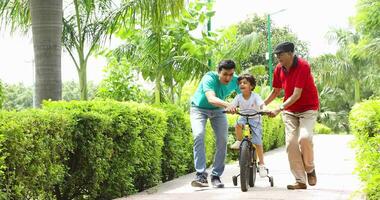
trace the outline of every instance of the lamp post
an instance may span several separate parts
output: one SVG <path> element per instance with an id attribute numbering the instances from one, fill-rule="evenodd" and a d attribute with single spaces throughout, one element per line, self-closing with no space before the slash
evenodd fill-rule
<path id="1" fill-rule="evenodd" d="M 271 21 L 270 16 L 284 11 L 287 9 L 281 9 L 281 10 L 271 13 L 267 15 L 267 23 L 268 41 L 268 61 L 269 77 L 269 81 L 270 89 L 272 90 L 273 71 L 272 58 L 272 52 L 271 35 Z"/>
<path id="2" fill-rule="evenodd" d="M 209 17 L 207 23 L 207 35 L 210 36 L 212 35 L 210 33 L 211 29 L 211 17 Z M 209 58 L 208 61 L 208 65 L 209 69 L 211 69 L 212 63 L 211 58 Z M 211 2 L 211 0 L 206 1 L 210 4 Z"/>

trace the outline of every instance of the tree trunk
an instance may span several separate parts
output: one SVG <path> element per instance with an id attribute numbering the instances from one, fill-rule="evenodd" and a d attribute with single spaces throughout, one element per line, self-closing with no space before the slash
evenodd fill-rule
<path id="1" fill-rule="evenodd" d="M 354 81 L 354 97 L 355 103 L 361 102 L 360 101 L 361 97 L 360 96 L 360 81 L 356 79 Z"/>
<path id="2" fill-rule="evenodd" d="M 155 104 L 160 104 L 161 102 L 161 94 L 160 96 L 161 88 L 161 76 L 162 75 L 158 74 L 155 81 Z"/>
<path id="3" fill-rule="evenodd" d="M 62 97 L 61 63 L 61 48 L 62 26 L 62 17 L 63 13 L 62 9 L 62 0 L 30 0 L 30 7 L 32 26 L 34 52 L 35 68 L 35 96 L 34 107 L 41 107 L 42 100 L 60 100 Z"/>
<path id="4" fill-rule="evenodd" d="M 87 63 L 83 60 L 85 59 L 79 58 L 81 59 L 80 63 L 80 67 L 78 73 L 79 73 L 79 77 L 80 95 L 80 99 L 82 100 L 86 100 L 88 99 L 87 88 Z"/>

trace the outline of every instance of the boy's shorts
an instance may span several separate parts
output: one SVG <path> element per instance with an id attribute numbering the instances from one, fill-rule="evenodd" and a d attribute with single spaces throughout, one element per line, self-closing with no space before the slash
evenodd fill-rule
<path id="1" fill-rule="evenodd" d="M 251 134 L 253 144 L 262 145 L 262 121 L 261 119 L 253 118 L 249 118 L 249 123 L 251 127 L 252 131 L 252 136 Z M 243 128 L 246 123 L 246 117 L 239 117 L 237 124 L 241 125 Z"/>

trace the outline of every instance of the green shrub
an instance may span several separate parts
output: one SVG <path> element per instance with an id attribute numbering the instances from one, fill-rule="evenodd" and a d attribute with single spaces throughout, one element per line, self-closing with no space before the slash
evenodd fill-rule
<path id="1" fill-rule="evenodd" d="M 188 114 L 184 113 L 181 109 L 173 105 L 165 105 L 160 107 L 165 110 L 167 118 L 167 133 L 164 139 L 164 145 L 162 149 L 162 161 L 161 165 L 162 171 L 162 181 L 168 181 L 173 179 L 177 177 L 188 173 L 194 170 L 193 157 L 193 142 L 191 129 Z"/>
<path id="2" fill-rule="evenodd" d="M 89 185 L 84 185 L 80 182 L 79 185 L 67 185 L 67 188 L 86 188 L 87 194 L 88 197 L 95 198 L 108 199 L 126 195 L 149 188 L 158 184 L 161 180 L 161 152 L 163 145 L 163 140 L 166 133 L 166 119 L 162 111 L 144 104 L 130 103 L 122 103 L 114 101 L 91 101 L 85 102 L 73 101 L 69 103 L 63 102 L 45 102 L 44 108 L 51 111 L 68 110 L 76 117 L 78 114 L 89 113 L 98 113 L 97 116 L 107 116 L 109 123 L 104 128 L 87 126 L 88 132 L 93 132 L 88 140 L 95 136 L 95 140 L 101 138 L 108 143 L 100 145 L 100 152 L 104 152 L 102 156 L 99 154 L 99 161 L 94 157 L 91 156 L 97 152 L 85 152 L 79 151 L 79 157 L 83 156 L 83 159 L 93 167 L 104 162 L 108 162 L 108 165 L 98 170 L 99 174 L 92 174 L 101 177 Z M 82 127 L 77 127 L 76 130 L 83 130 Z M 86 169 L 82 168 L 77 172 L 79 173 Z M 93 143 L 85 143 L 82 145 L 90 145 Z M 98 137 L 96 132 L 100 134 Z"/>
<path id="3" fill-rule="evenodd" d="M 73 121 L 65 116 L 60 114 L 50 113 L 40 110 L 28 110 L 21 112 L 2 112 L 0 115 L 0 126 L 1 152 L 0 150 L 1 178 L 0 183 L 3 194 L 1 195 L 7 199 L 55 199 L 54 190 L 63 180 L 68 169 L 65 163 L 73 149 L 73 145 L 71 142 L 69 133 L 72 129 Z"/>
<path id="4" fill-rule="evenodd" d="M 315 127 L 314 128 L 314 133 L 317 134 L 331 134 L 332 132 L 332 131 L 329 127 L 325 125 L 320 123 L 316 123 Z"/>
<path id="5" fill-rule="evenodd" d="M 349 117 L 350 127 L 355 137 L 354 145 L 356 149 L 356 158 L 357 162 L 356 171 L 359 175 L 361 179 L 365 184 L 364 192 L 367 194 L 368 199 L 373 200 L 380 199 L 380 100 L 373 100 L 371 101 L 367 101 L 354 105 L 350 113 Z"/>
<path id="6" fill-rule="evenodd" d="M 4 87 L 2 82 L 0 79 L 0 108 L 1 110 L 3 105 L 4 99 Z"/>

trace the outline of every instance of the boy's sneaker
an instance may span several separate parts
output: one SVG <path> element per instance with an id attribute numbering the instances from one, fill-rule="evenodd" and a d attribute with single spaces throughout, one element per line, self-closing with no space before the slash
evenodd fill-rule
<path id="1" fill-rule="evenodd" d="M 267 171 L 264 165 L 260 165 L 258 166 L 259 172 L 259 174 L 261 178 L 267 177 L 268 173 L 267 175 Z"/>
<path id="2" fill-rule="evenodd" d="M 224 185 L 221 181 L 219 176 L 211 176 L 211 180 L 213 187 L 218 188 L 223 188 L 224 186 Z"/>
<path id="3" fill-rule="evenodd" d="M 236 142 L 229 147 L 232 149 L 236 149 L 237 151 L 240 147 L 241 141 L 237 140 L 238 141 L 234 141 Z"/>
<path id="4" fill-rule="evenodd" d="M 210 186 L 208 184 L 207 177 L 207 173 L 203 172 L 205 173 L 196 173 L 196 175 L 195 179 L 191 182 L 191 186 L 196 187 L 206 187 Z"/>

